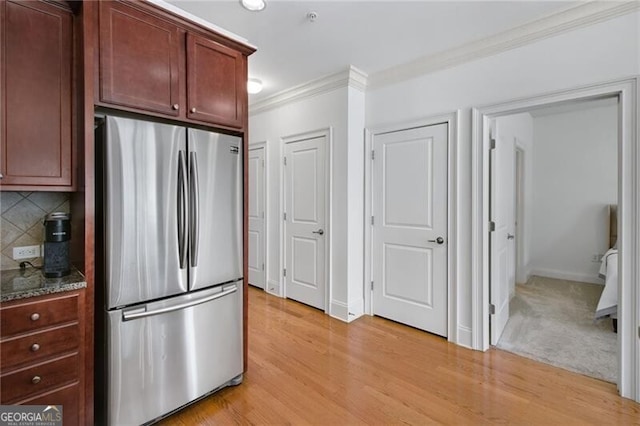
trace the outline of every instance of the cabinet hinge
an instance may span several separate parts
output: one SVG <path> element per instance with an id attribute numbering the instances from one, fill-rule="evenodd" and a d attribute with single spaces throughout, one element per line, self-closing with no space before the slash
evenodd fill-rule
<path id="1" fill-rule="evenodd" d="M 261 214 L 263 220 L 265 218 L 265 214 L 264 210 Z"/>
<path id="2" fill-rule="evenodd" d="M 371 281 L 371 287 L 370 285 L 372 292 L 374 288 L 374 281 Z"/>
<path id="3" fill-rule="evenodd" d="M 371 220 L 370 221 L 371 225 L 374 225 L 374 216 L 371 216 Z"/>
<path id="4" fill-rule="evenodd" d="M 262 271 L 266 270 L 265 269 L 265 265 L 266 264 L 262 263 Z"/>
<path id="5" fill-rule="evenodd" d="M 490 149 L 492 150 L 496 149 L 496 140 L 495 138 L 491 138 L 490 141 Z"/>
<path id="6" fill-rule="evenodd" d="M 496 227 L 496 225 L 494 221 L 490 221 L 489 224 L 489 232 L 494 232 Z"/>
<path id="7" fill-rule="evenodd" d="M 285 156 L 283 160 L 285 167 L 287 164 L 287 159 Z"/>
<path id="8" fill-rule="evenodd" d="M 287 212 L 283 213 L 283 220 L 286 221 L 287 219 L 287 213 L 285 213 Z"/>
<path id="9" fill-rule="evenodd" d="M 287 271 L 285 267 L 283 270 L 283 276 L 286 277 L 286 275 Z"/>
<path id="10" fill-rule="evenodd" d="M 266 166 L 265 165 L 265 161 L 263 159 L 262 161 L 262 167 Z"/>
<path id="11" fill-rule="evenodd" d="M 375 158 L 375 152 L 373 149 L 371 152 L 371 160 L 374 160 Z"/>
<path id="12" fill-rule="evenodd" d="M 489 311 L 490 315 L 495 315 L 495 306 L 494 304 L 490 304 L 489 307 Z"/>

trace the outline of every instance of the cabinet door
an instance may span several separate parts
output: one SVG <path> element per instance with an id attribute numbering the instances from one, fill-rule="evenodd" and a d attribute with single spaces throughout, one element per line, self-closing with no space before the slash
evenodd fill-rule
<path id="1" fill-rule="evenodd" d="M 210 40 L 191 34 L 187 34 L 187 84 L 188 108 L 187 117 L 191 119 L 240 128 L 243 123 L 243 102 L 246 91 L 244 58 L 241 53 Z"/>
<path id="2" fill-rule="evenodd" d="M 79 416 L 81 394 L 80 384 L 76 382 L 56 389 L 19 402 L 16 404 L 27 405 L 62 405 L 63 409 L 63 422 L 64 426 L 74 426 L 85 423 L 80 421 Z"/>
<path id="3" fill-rule="evenodd" d="M 179 72 L 180 32 L 176 25 L 123 3 L 112 1 L 100 2 L 100 101 L 174 116 L 179 116 L 179 102 L 180 80 Z"/>
<path id="4" fill-rule="evenodd" d="M 73 47 L 73 17 L 71 11 L 44 2 L 28 1 L 8 1 L 0 3 L 0 13 L 2 17 L 2 67 L 4 75 L 2 81 L 3 122 L 1 142 L 1 171 L 4 176 L 2 186 L 70 186 L 72 182 L 71 100 Z"/>

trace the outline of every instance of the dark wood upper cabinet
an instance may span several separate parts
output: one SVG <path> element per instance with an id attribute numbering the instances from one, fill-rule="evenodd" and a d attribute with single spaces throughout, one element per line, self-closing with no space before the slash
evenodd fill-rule
<path id="1" fill-rule="evenodd" d="M 99 6 L 98 79 L 97 104 L 112 107 L 159 116 L 167 116 L 183 121 L 235 129 L 243 129 L 246 104 L 246 74 L 247 56 L 253 49 L 164 11 L 149 3 L 138 1 L 102 1 Z"/>
<path id="2" fill-rule="evenodd" d="M 187 116 L 191 119 L 236 127 L 242 127 L 243 111 L 243 92 L 246 81 L 244 74 L 243 54 L 213 41 L 187 33 L 187 95 L 188 109 Z"/>
<path id="3" fill-rule="evenodd" d="M 176 25 L 128 5 L 113 1 L 102 1 L 100 5 L 100 101 L 175 116 L 179 116 L 179 98 L 181 79 L 179 70 L 180 52 L 180 31 Z"/>
<path id="4" fill-rule="evenodd" d="M 0 8 L 1 76 L 2 110 L 0 147 L 2 183 L 4 189 L 19 189 L 70 190 L 72 186 L 72 148 L 73 15 L 71 10 L 55 4 L 35 1 L 0 1 Z"/>

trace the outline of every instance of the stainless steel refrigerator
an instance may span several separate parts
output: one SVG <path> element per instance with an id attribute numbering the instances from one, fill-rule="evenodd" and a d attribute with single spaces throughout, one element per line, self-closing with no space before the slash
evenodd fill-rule
<path id="1" fill-rule="evenodd" d="M 101 173 L 99 184 L 102 188 L 103 213 L 98 228 L 103 236 L 101 276 L 102 290 L 100 301 L 104 308 L 101 324 L 103 337 L 98 348 L 103 351 L 104 362 L 101 371 L 104 381 L 104 423 L 112 425 L 137 425 L 157 419 L 221 387 L 241 383 L 243 370 L 242 331 L 242 140 L 237 137 L 173 125 L 107 115 L 100 120 L 96 131 Z"/>

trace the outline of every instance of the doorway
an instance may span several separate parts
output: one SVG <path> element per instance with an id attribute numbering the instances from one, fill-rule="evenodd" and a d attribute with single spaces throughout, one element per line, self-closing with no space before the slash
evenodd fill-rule
<path id="1" fill-rule="evenodd" d="M 329 140 L 329 131 L 301 135 L 284 140 L 283 176 L 284 207 L 283 214 L 284 232 L 284 262 L 283 277 L 285 297 L 301 302 L 324 311 L 327 305 L 328 252 L 330 231 L 328 218 L 329 214 L 327 156 Z"/>
<path id="2" fill-rule="evenodd" d="M 571 101 L 617 96 L 619 100 L 618 188 L 619 212 L 618 231 L 619 239 L 618 244 L 620 251 L 618 265 L 620 272 L 618 286 L 618 363 L 620 367 L 617 381 L 621 396 L 640 400 L 640 388 L 637 384 L 639 358 L 639 351 L 636 343 L 638 292 L 636 279 L 640 271 L 637 248 L 638 225 L 633 218 L 638 217 L 638 181 L 633 177 L 637 175 L 637 118 L 635 114 L 637 103 L 637 79 L 630 79 L 565 91 L 473 110 L 472 195 L 472 222 L 473 238 L 472 255 L 474 259 L 473 276 L 474 283 L 472 296 L 473 324 L 472 339 L 474 348 L 484 350 L 489 348 L 490 329 L 489 325 L 490 315 L 489 290 L 490 286 L 489 213 L 489 169 L 488 164 L 490 141 L 489 129 L 491 118 L 515 113 L 541 106 L 546 106 Z"/>
<path id="3" fill-rule="evenodd" d="M 493 322 L 500 312 L 491 317 L 492 344 L 501 349 L 610 382 L 616 382 L 616 338 L 611 319 L 603 316 L 596 320 L 597 306 L 606 282 L 599 277 L 600 261 L 609 248 L 609 205 L 617 205 L 618 98 L 611 98 L 574 102 L 496 118 L 496 149 L 509 151 L 491 167 L 503 168 L 507 179 L 502 184 L 507 201 L 502 214 L 491 211 L 491 218 L 497 222 L 496 231 L 506 222 L 509 232 L 507 239 L 507 281 L 504 289 L 509 310 L 500 323 Z M 528 191 L 531 199 L 526 206 L 531 235 L 518 230 L 517 200 L 525 198 Z M 518 178 L 518 152 L 531 154 L 532 159 L 528 176 Z M 520 262 L 518 275 L 525 279 L 516 284 L 516 260 L 519 245 L 527 249 L 527 262 Z M 491 295 L 500 280 L 491 269 Z M 500 235 L 492 232 L 491 244 Z M 492 199 L 496 188 L 492 184 Z"/>

